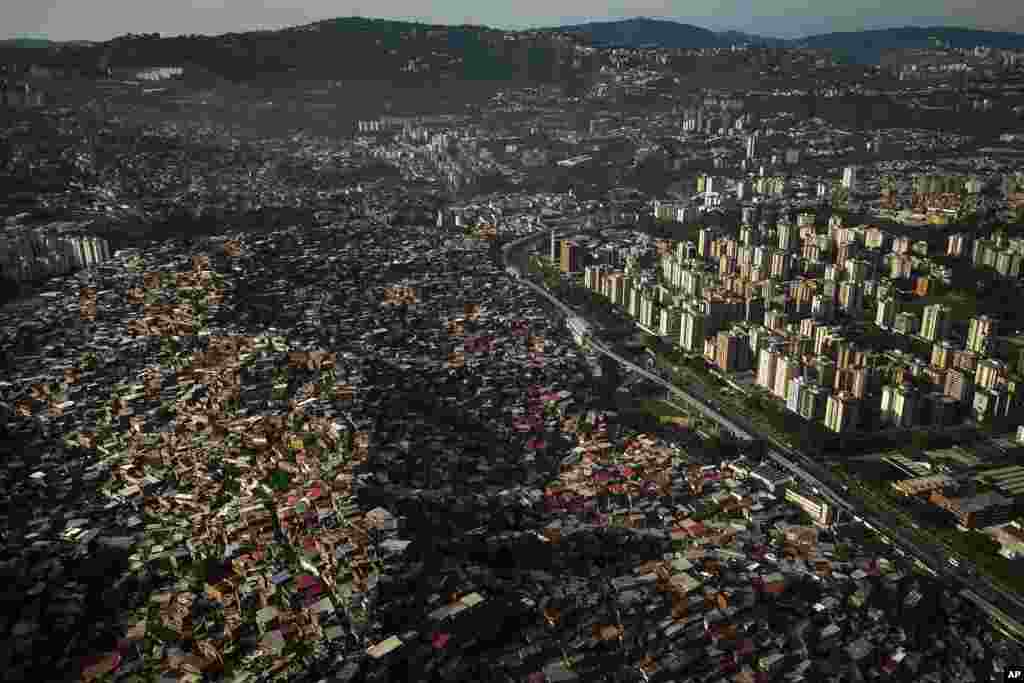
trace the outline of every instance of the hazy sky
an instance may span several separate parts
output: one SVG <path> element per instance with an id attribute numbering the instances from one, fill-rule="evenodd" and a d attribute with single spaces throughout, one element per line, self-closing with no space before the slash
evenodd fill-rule
<path id="1" fill-rule="evenodd" d="M 435 0 L 419 3 L 396 0 L 351 1 L 347 0 L 305 0 L 301 3 L 273 0 L 0 0 L 0 37 L 40 33 L 54 40 L 103 40 L 127 33 L 212 34 L 301 24 L 327 18 L 357 15 L 368 17 L 407 19 L 446 24 L 473 23 L 503 28 L 522 28 L 585 21 L 643 16 L 676 19 L 716 30 L 733 29 L 783 37 L 795 37 L 811 33 L 911 25 L 952 25 L 1024 32 L 1024 14 L 1018 0 L 911 0 L 884 3 L 880 0 L 819 0 L 813 4 L 808 0 L 666 0 L 659 4 L 646 0 L 624 0 L 596 14 L 599 5 L 587 0 L 518 0 L 511 2 L 468 0 Z"/>

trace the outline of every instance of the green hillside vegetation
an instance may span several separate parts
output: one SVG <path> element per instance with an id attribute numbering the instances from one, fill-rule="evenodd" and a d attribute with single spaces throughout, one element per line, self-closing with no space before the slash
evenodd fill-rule
<path id="1" fill-rule="evenodd" d="M 166 37 L 156 33 L 123 35 L 107 42 L 48 51 L 45 62 L 52 66 L 106 65 L 115 70 L 160 66 L 181 66 L 237 82 L 259 82 L 276 76 L 291 79 L 345 79 L 364 80 L 389 79 L 396 85 L 421 85 L 451 79 L 466 81 L 507 81 L 556 82 L 572 75 L 572 52 L 563 36 L 535 36 L 514 41 L 504 39 L 508 32 L 481 26 L 445 26 L 411 22 L 348 17 L 278 30 L 231 33 L 217 36 L 189 35 Z M 11 58 L 38 62 L 38 56 L 15 55 Z"/>

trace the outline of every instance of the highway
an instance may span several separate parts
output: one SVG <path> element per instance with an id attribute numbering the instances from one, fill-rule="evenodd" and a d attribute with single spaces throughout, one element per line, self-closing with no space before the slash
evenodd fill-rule
<path id="1" fill-rule="evenodd" d="M 858 500 L 852 503 L 827 483 L 832 481 L 832 476 L 806 456 L 772 438 L 757 435 L 756 430 L 741 418 L 729 418 L 720 411 L 708 397 L 695 395 L 695 389 L 684 390 L 612 350 L 591 335 L 587 341 L 594 350 L 615 360 L 623 366 L 662 387 L 742 441 L 760 440 L 774 447 L 766 450 L 766 455 L 778 465 L 790 472 L 838 508 L 865 521 L 871 528 L 888 537 L 894 545 L 919 560 L 940 576 L 962 580 L 969 576 L 972 590 L 963 594 L 993 618 L 1002 622 L 1007 629 L 1024 642 L 1024 625 L 1002 610 L 1012 605 L 1017 615 L 1024 615 L 1024 602 L 1014 593 L 1005 590 L 986 579 L 968 559 L 959 556 L 960 568 L 950 566 L 944 550 L 923 548 L 898 526 L 894 517 L 883 521 L 873 514 Z M 525 277 L 520 277 L 519 281 L 547 300 L 566 315 L 567 319 L 580 319 L 579 314 L 544 288 Z M 502 255 L 505 265 L 509 267 L 513 252 L 533 241 L 543 239 L 549 233 L 543 232 L 521 238 L 502 247 Z M 995 609 L 994 604 L 1002 605 L 1003 609 Z"/>

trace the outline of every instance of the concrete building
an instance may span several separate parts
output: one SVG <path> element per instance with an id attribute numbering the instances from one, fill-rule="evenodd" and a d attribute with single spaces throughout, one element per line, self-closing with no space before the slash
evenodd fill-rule
<path id="1" fill-rule="evenodd" d="M 949 335 L 951 322 L 951 308 L 943 304 L 935 304 L 924 307 L 923 316 L 920 336 L 929 341 L 934 342 L 938 340 L 943 339 Z"/>
<path id="2" fill-rule="evenodd" d="M 953 358 L 956 350 L 952 343 L 946 340 L 933 343 L 930 363 L 932 367 L 944 370 L 947 370 L 952 367 Z"/>
<path id="3" fill-rule="evenodd" d="M 842 187 L 848 190 L 851 194 L 857 191 L 857 172 L 858 170 L 856 166 L 848 166 L 843 169 Z"/>
<path id="4" fill-rule="evenodd" d="M 893 327 L 893 331 L 899 334 L 910 336 L 917 334 L 919 327 L 919 320 L 917 315 L 909 312 L 899 312 L 895 317 Z"/>
<path id="5" fill-rule="evenodd" d="M 918 398 L 916 390 L 908 385 L 901 385 L 897 386 L 887 385 L 883 388 L 881 410 L 883 422 L 900 427 L 908 427 L 915 424 Z"/>
<path id="6" fill-rule="evenodd" d="M 582 248 L 578 243 L 572 240 L 566 240 L 561 242 L 560 267 L 561 273 L 578 273 L 582 268 Z"/>
<path id="7" fill-rule="evenodd" d="M 800 407 L 804 391 L 807 389 L 807 381 L 800 375 L 789 380 L 785 397 L 787 409 L 791 412 L 800 414 Z"/>
<path id="8" fill-rule="evenodd" d="M 880 328 L 888 330 L 892 328 L 895 321 L 895 317 L 898 312 L 898 303 L 891 297 L 886 297 L 878 300 L 876 311 L 875 324 Z"/>
<path id="9" fill-rule="evenodd" d="M 859 401 L 852 393 L 845 391 L 829 396 L 827 400 L 825 419 L 825 427 L 831 431 L 841 433 L 853 430 L 857 426 L 859 418 Z"/>
<path id="10" fill-rule="evenodd" d="M 825 500 L 815 497 L 804 496 L 793 488 L 789 487 L 786 491 L 785 496 L 785 500 L 793 503 L 808 513 L 815 525 L 823 527 L 828 527 L 835 521 L 835 508 Z"/>
<path id="11" fill-rule="evenodd" d="M 929 501 L 935 506 L 948 512 L 959 525 L 971 529 L 987 527 L 1008 522 L 1015 513 L 1014 500 L 995 492 L 990 492 L 968 497 L 956 498 L 946 496 L 936 491 L 930 494 Z"/>
<path id="12" fill-rule="evenodd" d="M 799 375 L 800 371 L 799 361 L 791 356 L 780 356 L 776 362 L 776 373 L 772 393 L 778 398 L 786 401 L 790 381 Z"/>
<path id="13" fill-rule="evenodd" d="M 696 352 L 702 350 L 705 338 L 706 315 L 695 307 L 689 306 L 684 308 L 681 317 L 679 344 L 685 351 Z"/>
<path id="14" fill-rule="evenodd" d="M 984 353 L 987 349 L 990 340 L 996 336 L 997 332 L 997 321 L 988 316 L 982 315 L 971 319 L 969 324 L 966 349 L 976 353 Z"/>

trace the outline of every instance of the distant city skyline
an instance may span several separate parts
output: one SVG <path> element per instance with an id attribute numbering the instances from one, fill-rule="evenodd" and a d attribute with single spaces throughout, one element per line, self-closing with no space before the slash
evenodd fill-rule
<path id="1" fill-rule="evenodd" d="M 300 8 L 278 0 L 192 0 L 188 5 L 152 0 L 8 0 L 0 5 L 1 38 L 45 36 L 54 41 L 85 40 L 101 41 L 129 33 L 159 33 L 163 35 L 202 34 L 208 35 L 288 27 L 336 17 L 359 16 L 443 24 L 480 24 L 512 30 L 641 17 L 676 20 L 717 31 L 736 30 L 772 37 L 793 38 L 819 33 L 913 26 L 960 26 L 980 29 L 1024 32 L 1024 14 L 1013 8 L 1016 4 L 989 0 L 968 3 L 964 0 L 912 0 L 887 7 L 876 2 L 823 0 L 812 6 L 793 0 L 673 0 L 656 7 L 638 1 L 623 3 L 605 15 L 590 14 L 594 6 L 581 0 L 520 0 L 514 4 L 469 3 L 464 0 L 439 0 L 417 8 L 399 0 L 378 0 L 370 4 L 317 0 L 306 0 Z"/>

